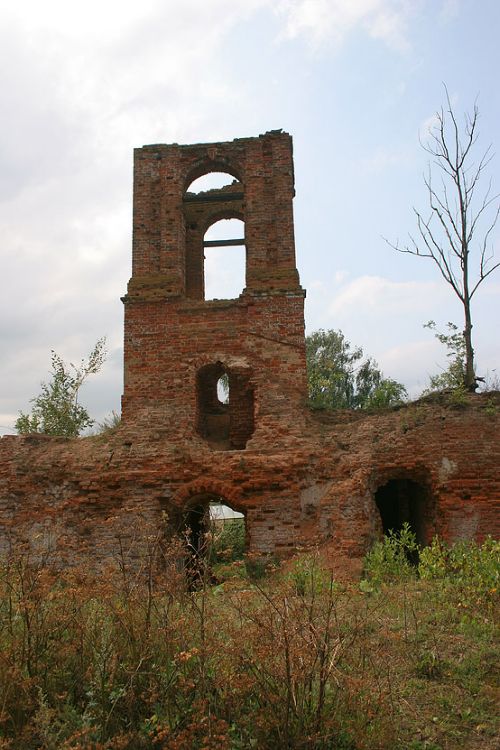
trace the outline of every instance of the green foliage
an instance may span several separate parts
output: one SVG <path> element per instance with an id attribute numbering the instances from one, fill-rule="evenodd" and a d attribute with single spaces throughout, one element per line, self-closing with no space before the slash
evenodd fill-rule
<path id="1" fill-rule="evenodd" d="M 398 532 L 390 531 L 381 541 L 377 541 L 365 557 L 364 571 L 367 576 L 375 585 L 380 585 L 383 581 L 403 580 L 411 579 L 416 577 L 416 568 L 410 561 L 418 552 L 419 548 L 415 536 L 408 523 L 404 523 L 402 529 Z"/>
<path id="2" fill-rule="evenodd" d="M 243 559 L 246 544 L 245 535 L 245 522 L 243 518 L 234 518 L 216 522 L 212 521 L 210 530 L 209 551 L 208 549 L 209 558 L 211 563 L 226 562 L 232 562 Z"/>
<path id="3" fill-rule="evenodd" d="M 86 361 L 82 359 L 80 365 L 67 364 L 53 350 L 51 355 L 52 373 L 52 379 L 48 382 L 41 382 L 41 393 L 31 400 L 33 407 L 31 414 L 20 413 L 15 425 L 18 434 L 39 433 L 70 437 L 76 437 L 85 429 L 91 426 L 95 422 L 90 417 L 87 410 L 78 402 L 79 392 L 81 387 L 89 375 L 96 374 L 101 368 L 106 358 L 105 337 L 99 339 Z"/>
<path id="4" fill-rule="evenodd" d="M 447 356 L 449 363 L 447 369 L 437 375 L 431 376 L 428 388 L 424 392 L 424 394 L 451 388 L 454 392 L 466 394 L 466 388 L 465 384 L 466 378 L 466 346 L 463 332 L 459 331 L 458 326 L 451 322 L 447 323 L 448 333 L 444 333 L 437 330 L 435 321 L 430 320 L 423 326 L 434 332 L 435 338 L 447 348 Z"/>
<path id="5" fill-rule="evenodd" d="M 485 407 L 484 408 L 484 413 L 485 413 L 489 416 L 493 417 L 497 415 L 499 411 L 499 408 L 497 404 L 494 400 L 490 397 L 487 402 Z"/>
<path id="6" fill-rule="evenodd" d="M 251 582 L 263 581 L 279 567 L 279 563 L 273 556 L 263 555 L 247 555 L 245 558 L 245 567 L 242 575 L 248 577 Z"/>
<path id="7" fill-rule="evenodd" d="M 300 554 L 293 562 L 285 577 L 288 582 L 291 583 L 297 595 L 313 597 L 317 594 L 325 591 L 334 584 L 332 576 L 320 566 L 318 554 Z"/>
<path id="8" fill-rule="evenodd" d="M 384 378 L 375 361 L 369 357 L 363 361 L 363 351 L 361 347 L 353 347 L 345 338 L 341 331 L 327 330 L 319 330 L 306 337 L 306 355 L 308 374 L 309 399 L 312 406 L 317 408 L 340 409 L 382 408 L 402 404 L 407 395 L 405 387 L 392 379 Z"/>
<path id="9" fill-rule="evenodd" d="M 420 577 L 425 580 L 441 581 L 445 585 L 453 588 L 462 605 L 469 606 L 481 602 L 488 603 L 496 599 L 500 581 L 500 542 L 489 537 L 480 545 L 472 541 L 460 541 L 449 547 L 437 538 L 433 539 L 431 545 L 421 550 L 420 554 L 418 570 Z"/>
<path id="10" fill-rule="evenodd" d="M 429 545 L 424 547 L 419 546 L 409 524 L 405 523 L 399 533 L 389 532 L 382 541 L 376 542 L 365 558 L 364 571 L 368 580 L 361 583 L 361 590 L 367 593 L 373 590 L 370 584 L 377 586 L 384 582 L 393 581 L 405 581 L 418 578 L 423 581 L 436 581 L 445 588 L 450 588 L 462 606 L 466 607 L 479 603 L 489 605 L 496 599 L 500 583 L 500 542 L 489 537 L 480 545 L 473 541 L 465 540 L 457 542 L 450 547 L 436 536 Z M 418 559 L 418 564 L 412 563 Z"/>
<path id="11" fill-rule="evenodd" d="M 380 409 L 400 405 L 404 403 L 408 395 L 405 387 L 400 383 L 391 378 L 382 378 L 378 384 L 371 392 L 367 394 L 362 406 L 362 408 L 371 409 Z"/>
<path id="12" fill-rule="evenodd" d="M 443 665 L 438 653 L 431 648 L 422 647 L 417 650 L 415 658 L 415 673 L 420 677 L 429 680 L 434 680 L 439 679 L 442 675 Z"/>

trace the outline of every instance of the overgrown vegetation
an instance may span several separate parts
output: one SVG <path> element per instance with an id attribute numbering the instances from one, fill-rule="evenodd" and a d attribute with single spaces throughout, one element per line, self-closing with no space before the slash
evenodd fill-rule
<path id="1" fill-rule="evenodd" d="M 265 579 L 253 582 L 241 573 L 211 587 L 209 564 L 199 564 L 196 586 L 189 591 L 181 565 L 186 551 L 177 541 L 161 552 L 158 540 L 151 540 L 140 569 L 129 570 L 123 558 L 97 577 L 75 570 L 58 574 L 36 563 L 27 552 L 13 553 L 4 560 L 0 573 L 0 749 L 5 750 L 150 750 L 229 750 L 286 748 L 356 750 L 442 750 L 496 747 L 495 696 L 497 654 L 494 623 L 499 545 L 490 540 L 481 546 L 466 543 L 449 548 L 438 541 L 420 553 L 418 568 L 407 566 L 405 548 L 415 542 L 407 535 L 386 540 L 367 559 L 366 578 L 359 584 L 340 585 L 313 555 L 302 556 Z M 233 562 L 232 573 L 244 570 L 242 561 Z"/>
<path id="2" fill-rule="evenodd" d="M 423 395 L 445 390 L 451 392 L 453 398 L 457 401 L 464 400 L 467 390 L 464 385 L 466 369 L 466 348 L 464 335 L 457 325 L 451 322 L 446 323 L 447 333 L 438 330 L 435 322 L 431 319 L 423 326 L 434 332 L 435 337 L 446 349 L 446 356 L 449 364 L 441 373 L 430 376 L 429 385 L 424 391 Z M 476 376 L 476 381 L 481 383 L 480 390 L 486 392 L 500 390 L 500 381 L 497 375 L 488 373 L 485 377 Z"/>
<path id="3" fill-rule="evenodd" d="M 106 359 L 105 337 L 97 341 L 87 360 L 82 359 L 78 367 L 72 363 L 67 364 L 55 351 L 51 352 L 52 376 L 50 381 L 41 383 L 41 393 L 31 400 L 33 407 L 30 414 L 20 412 L 15 427 L 19 434 L 39 433 L 69 437 L 75 437 L 94 424 L 94 420 L 90 416 L 86 408 L 79 403 L 79 395 L 81 387 L 89 376 L 98 373 Z"/>
<path id="4" fill-rule="evenodd" d="M 434 332 L 435 337 L 440 343 L 444 345 L 447 351 L 448 366 L 441 373 L 431 376 L 429 384 L 424 394 L 445 389 L 450 389 L 454 391 L 461 391 L 465 392 L 464 380 L 465 376 L 465 340 L 462 332 L 458 330 L 458 326 L 451 322 L 447 323 L 448 334 L 438 330 L 434 321 L 430 320 L 423 326 Z"/>
<path id="5" fill-rule="evenodd" d="M 209 551 L 208 549 L 209 560 L 212 566 L 216 566 L 234 562 L 243 559 L 245 551 L 245 522 L 243 518 L 231 518 L 218 522 L 212 522 L 210 528 Z"/>
<path id="6" fill-rule="evenodd" d="M 306 336 L 306 352 L 309 400 L 311 405 L 316 408 L 339 409 L 378 409 L 402 404 L 408 396 L 404 386 L 393 379 L 384 377 L 377 364 L 372 358 L 363 359 L 363 351 L 361 347 L 353 347 L 345 338 L 341 331 L 329 330 L 320 330 Z"/>
<path id="7" fill-rule="evenodd" d="M 114 433 L 120 427 L 121 423 L 121 415 L 116 412 L 113 409 L 111 413 L 102 420 L 102 421 L 98 423 L 96 433 L 98 435 L 109 435 Z"/>

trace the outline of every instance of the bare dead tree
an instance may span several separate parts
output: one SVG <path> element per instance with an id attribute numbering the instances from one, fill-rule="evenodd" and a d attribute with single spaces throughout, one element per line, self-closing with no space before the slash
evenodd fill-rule
<path id="1" fill-rule="evenodd" d="M 478 187 L 493 156 L 491 144 L 477 159 L 474 151 L 478 138 L 479 111 L 476 100 L 472 113 L 465 113 L 463 127 L 459 125 L 445 85 L 446 107 L 442 107 L 435 115 L 435 124 L 429 128 L 428 140 L 420 145 L 431 157 L 423 180 L 427 190 L 430 208 L 429 219 L 413 207 L 416 216 L 418 236 L 409 235 L 410 242 L 406 245 L 387 243 L 400 252 L 434 260 L 444 279 L 451 287 L 463 306 L 464 320 L 465 364 L 464 387 L 473 392 L 477 387 L 472 340 L 471 300 L 482 282 L 500 266 L 500 262 L 493 263 L 494 253 L 490 245 L 491 235 L 500 214 L 500 194 L 492 194 L 491 178 L 481 193 Z M 440 179 L 433 179 L 437 173 Z"/>

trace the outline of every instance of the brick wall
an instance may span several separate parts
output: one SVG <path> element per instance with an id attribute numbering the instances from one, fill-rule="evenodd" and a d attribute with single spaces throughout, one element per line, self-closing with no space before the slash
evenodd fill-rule
<path id="1" fill-rule="evenodd" d="M 286 433 L 252 438 L 245 450 L 214 451 L 204 440 L 172 443 L 167 425 L 161 430 L 124 424 L 114 435 L 71 440 L 43 437 L 5 437 L 0 440 L 0 536 L 4 549 L 12 540 L 29 539 L 35 549 L 51 544 L 66 563 L 90 559 L 94 563 L 117 558 L 120 546 L 137 555 L 147 536 L 163 525 L 165 511 L 171 518 L 201 497 L 220 496 L 232 507 L 245 513 L 251 553 L 293 554 L 297 547 L 320 546 L 326 549 L 334 562 L 362 556 L 383 530 L 375 499 L 377 489 L 392 479 L 409 479 L 425 487 L 430 499 L 423 520 L 429 538 L 436 532 L 448 540 L 499 536 L 500 472 L 500 393 L 493 396 L 472 396 L 464 408 L 425 403 L 378 415 L 340 413 L 332 416 L 304 412 L 304 428 L 300 439 Z M 490 407 L 493 399 L 498 413 Z"/>
<path id="2" fill-rule="evenodd" d="M 245 514 L 250 553 L 287 555 L 302 547 L 321 546 L 334 564 L 345 567 L 362 556 L 382 531 L 387 507 L 410 519 L 424 543 L 437 533 L 449 540 L 499 534 L 500 470 L 500 394 L 472 396 L 461 406 L 427 400 L 395 411 L 370 415 L 352 412 L 314 413 L 307 409 L 303 304 L 304 296 L 295 265 L 292 204 L 294 188 L 291 138 L 287 133 L 272 132 L 259 137 L 212 144 L 147 146 L 135 151 L 134 186 L 133 272 L 125 298 L 124 388 L 121 425 L 113 434 L 69 440 L 43 436 L 5 437 L 0 440 L 0 549 L 24 540 L 37 555 L 50 548 L 61 564 L 105 564 L 123 552 L 132 557 L 140 555 L 152 535 L 167 533 L 188 508 L 217 498 Z M 246 287 L 237 299 L 205 301 L 203 279 L 204 231 L 214 220 L 234 215 L 245 223 Z M 194 196 L 188 190 L 193 180 L 209 171 L 227 171 L 236 181 L 228 187 Z M 222 373 L 228 374 L 229 404 L 220 404 L 215 384 Z"/>

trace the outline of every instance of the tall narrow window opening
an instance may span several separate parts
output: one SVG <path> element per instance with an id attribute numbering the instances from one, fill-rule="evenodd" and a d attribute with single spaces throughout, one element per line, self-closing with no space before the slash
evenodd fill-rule
<path id="1" fill-rule="evenodd" d="M 244 185 L 230 173 L 218 172 L 209 172 L 191 182 L 184 195 L 183 203 L 185 226 L 185 292 L 187 297 L 204 300 L 223 299 L 233 299 L 240 295 L 245 286 L 246 266 L 246 253 L 244 223 Z"/>
<path id="2" fill-rule="evenodd" d="M 244 221 L 237 219 L 221 219 L 210 226 L 204 237 L 204 287 L 206 300 L 217 299 L 230 299 L 238 297 L 245 286 L 246 258 L 244 231 Z"/>
<path id="3" fill-rule="evenodd" d="M 254 395 L 248 372 L 225 367 L 220 361 L 203 367 L 197 372 L 197 432 L 214 450 L 243 450 L 254 431 Z"/>

